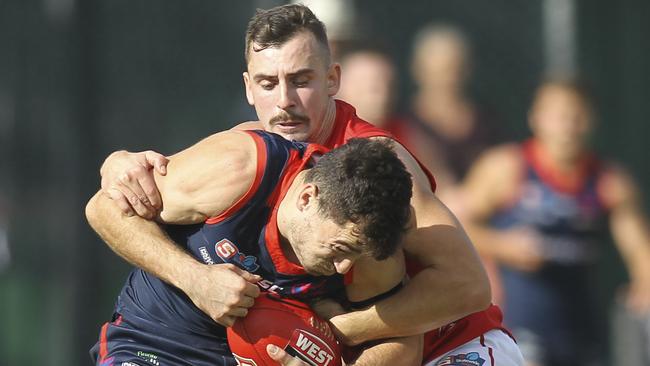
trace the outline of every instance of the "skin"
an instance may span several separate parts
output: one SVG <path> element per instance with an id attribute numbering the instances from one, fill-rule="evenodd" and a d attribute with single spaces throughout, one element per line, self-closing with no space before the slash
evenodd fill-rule
<path id="1" fill-rule="evenodd" d="M 216 134 L 169 158 L 168 172 L 165 176 L 156 175 L 155 179 L 165 206 L 157 218 L 158 223 L 171 224 L 187 224 L 200 223 L 225 211 L 244 196 L 255 179 L 257 159 L 256 149 L 251 137 L 241 132 L 230 131 Z M 382 269 L 381 275 L 366 279 L 362 293 L 353 286 L 346 290 L 350 298 L 364 299 L 380 294 L 395 286 L 404 277 L 403 262 L 400 255 L 385 261 L 377 261 L 371 258 L 366 244 L 355 236 L 355 226 L 350 223 L 339 225 L 319 213 L 318 185 L 304 182 L 305 170 L 294 179 L 280 205 L 277 220 L 283 251 L 289 260 L 302 266 L 308 273 L 319 275 L 345 274 L 355 263 L 361 262 L 360 269 L 369 266 Z M 128 217 L 120 214 L 120 210 L 101 190 L 87 203 L 86 214 L 89 222 L 106 242 L 125 240 L 123 227 L 131 225 L 142 226 L 145 230 L 143 235 L 157 237 L 165 234 L 160 227 L 139 217 Z M 254 283 L 261 279 L 228 263 L 202 267 L 217 268 L 244 278 L 243 286 L 235 282 L 223 284 L 241 292 L 239 297 L 229 297 L 224 300 L 229 305 L 231 314 L 236 317 L 245 316 L 260 291 Z M 421 337 L 417 337 L 389 340 L 376 346 L 380 351 L 391 350 L 385 364 L 398 362 L 397 356 L 404 352 L 413 355 L 405 362 L 415 365 L 419 364 L 421 351 Z M 142 240 L 143 236 L 139 230 L 134 230 L 135 236 L 127 234 L 129 240 Z M 363 360 L 369 356 L 362 355 L 356 364 L 370 364 Z M 188 173 L 200 169 L 205 173 L 200 175 Z M 276 357 L 286 357 L 279 350 Z M 218 174 L 220 179 L 211 179 Z"/>
<path id="2" fill-rule="evenodd" d="M 337 97 L 355 106 L 358 117 L 371 122 L 377 126 L 381 127 L 385 125 L 392 112 L 394 99 L 395 70 L 391 60 L 382 54 L 369 51 L 360 51 L 347 55 L 342 61 L 342 68 L 346 71 L 342 75 L 342 85 Z"/>
<path id="3" fill-rule="evenodd" d="M 437 199 L 431 190 L 428 180 L 412 156 L 400 144 L 395 144 L 396 152 L 414 178 L 414 189 L 412 203 L 416 218 L 414 227 L 407 233 L 404 248 L 408 255 L 418 258 L 425 269 L 414 277 L 405 288 L 390 298 L 381 301 L 369 308 L 334 317 L 330 320 L 338 337 L 346 344 L 355 345 L 371 340 L 416 335 L 441 326 L 474 312 L 485 309 L 489 305 L 490 293 L 487 277 L 471 243 L 453 214 Z M 326 63 L 327 49 L 320 45 L 310 33 L 298 33 L 282 46 L 251 52 L 247 71 L 244 75 L 247 99 L 255 108 L 261 121 L 247 124 L 239 128 L 263 128 L 291 139 L 308 139 L 313 142 L 325 141 L 330 135 L 335 114 L 333 97 L 339 89 L 341 71 L 339 65 Z M 155 185 L 146 179 L 151 173 L 146 169 L 141 169 L 125 184 L 123 180 L 114 179 L 124 173 L 112 162 L 130 154 L 123 151 L 107 159 L 101 171 L 114 176 L 106 179 L 106 188 L 111 193 L 122 192 L 138 214 L 148 211 L 138 198 L 145 198 L 137 192 L 147 192 Z M 147 265 L 146 269 L 171 283 L 178 282 L 172 278 L 167 269 L 187 260 L 170 257 L 159 259 L 157 264 L 145 263 L 135 258 L 141 251 L 129 243 L 120 244 L 115 242 L 108 246 L 131 262 Z M 201 308 L 219 322 L 222 316 L 231 317 L 235 315 L 222 311 L 223 305 L 215 301 L 216 312 L 209 307 Z M 129 188 L 133 185 L 142 185 L 140 191 Z M 197 293 L 192 289 L 180 288 L 186 292 Z M 282 119 L 287 116 L 307 116 L 308 118 L 293 117 Z M 377 275 L 374 269 L 367 276 Z M 289 121 L 283 125 L 277 120 Z M 181 277 L 192 276 L 181 273 Z"/>
<path id="4" fill-rule="evenodd" d="M 522 271 L 535 271 L 545 263 L 539 237 L 532 228 L 522 227 L 504 230 L 496 230 L 488 225 L 489 218 L 515 198 L 518 191 L 521 174 L 525 163 L 519 147 L 514 145 L 504 145 L 488 151 L 479 159 L 470 172 L 464 186 L 465 200 L 464 204 L 468 214 L 468 228 L 477 241 L 479 251 L 502 265 L 509 266 Z M 540 159 L 540 163 L 552 174 L 561 175 L 568 186 L 580 183 L 579 163 L 587 152 L 586 142 L 593 127 L 592 112 L 580 95 L 563 85 L 552 83 L 542 86 L 539 90 L 529 116 L 529 122 L 537 147 L 535 153 Z M 630 274 L 631 281 L 628 293 L 628 305 L 631 310 L 641 314 L 650 311 L 650 268 L 643 264 L 650 260 L 650 229 L 646 215 L 639 204 L 641 200 L 635 183 L 627 173 L 612 163 L 605 163 L 603 172 L 598 182 L 598 193 L 601 199 L 610 210 L 609 228 Z"/>

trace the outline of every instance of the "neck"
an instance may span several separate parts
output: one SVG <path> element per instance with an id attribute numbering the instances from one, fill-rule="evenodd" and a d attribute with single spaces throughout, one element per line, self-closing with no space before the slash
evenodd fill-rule
<path id="1" fill-rule="evenodd" d="M 313 142 L 321 145 L 325 144 L 331 135 L 335 120 L 336 114 L 336 104 L 334 99 L 330 98 L 319 130 L 310 138 L 310 142 Z"/>
<path id="2" fill-rule="evenodd" d="M 570 153 L 566 151 L 561 147 L 553 146 L 537 141 L 537 156 L 543 164 L 557 171 L 572 172 L 579 166 L 582 159 L 583 154 L 578 152 L 574 153 Z"/>
<path id="3" fill-rule="evenodd" d="M 286 258 L 291 262 L 296 264 L 300 264 L 299 261 L 291 244 L 291 236 L 292 228 L 294 228 L 294 217 L 295 209 L 291 206 L 295 206 L 297 191 L 298 188 L 304 180 L 305 171 L 301 171 L 292 182 L 286 194 L 282 199 L 278 208 L 277 219 L 277 225 L 281 247 Z"/>

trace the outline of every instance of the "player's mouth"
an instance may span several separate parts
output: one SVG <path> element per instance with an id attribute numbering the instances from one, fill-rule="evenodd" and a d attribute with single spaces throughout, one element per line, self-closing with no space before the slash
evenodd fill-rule
<path id="1" fill-rule="evenodd" d="M 276 128 L 281 132 L 288 133 L 295 132 L 301 130 L 305 128 L 305 123 L 300 121 L 295 121 L 292 120 L 288 121 L 281 121 L 276 123 Z"/>

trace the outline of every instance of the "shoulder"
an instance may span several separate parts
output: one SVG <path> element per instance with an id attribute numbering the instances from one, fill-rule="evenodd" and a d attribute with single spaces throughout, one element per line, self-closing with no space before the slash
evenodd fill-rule
<path id="1" fill-rule="evenodd" d="M 161 218 L 165 223 L 179 223 L 198 222 L 221 213 L 236 203 L 251 187 L 256 177 L 257 171 L 257 148 L 252 136 L 245 132 L 226 131 L 209 136 L 190 147 L 170 157 L 167 175 L 156 177 L 156 182 L 163 197 L 164 207 Z"/>
<path id="2" fill-rule="evenodd" d="M 618 163 L 611 161 L 603 161 L 601 165 L 600 171 L 598 175 L 597 186 L 598 195 L 606 206 L 612 208 L 624 203 L 631 203 L 638 198 L 638 189 L 633 177 L 623 166 Z"/>
<path id="3" fill-rule="evenodd" d="M 244 165 L 248 165 L 255 162 L 256 150 L 256 145 L 252 136 L 248 132 L 230 130 L 214 134 L 205 138 L 189 148 L 174 155 L 169 159 L 173 160 L 182 160 L 184 164 L 199 166 L 203 169 L 208 169 L 214 166 L 221 166 L 225 163 L 235 164 L 240 168 Z"/>
<path id="4" fill-rule="evenodd" d="M 467 197 L 464 201 L 467 206 L 488 205 L 482 208 L 491 207 L 497 207 L 510 200 L 518 190 L 525 164 L 525 160 L 521 145 L 515 143 L 511 143 L 494 147 L 483 152 L 470 168 L 468 173 L 462 185 L 463 194 Z"/>

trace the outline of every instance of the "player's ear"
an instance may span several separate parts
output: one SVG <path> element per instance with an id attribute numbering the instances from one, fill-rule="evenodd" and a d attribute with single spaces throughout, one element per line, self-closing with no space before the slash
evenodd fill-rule
<path id="1" fill-rule="evenodd" d="M 341 75 L 341 67 L 339 63 L 332 63 L 328 69 L 327 80 L 328 96 L 332 97 L 333 96 L 338 93 L 340 87 Z"/>
<path id="2" fill-rule="evenodd" d="M 318 193 L 318 187 L 312 183 L 306 183 L 301 189 L 299 193 L 297 202 L 296 202 L 298 210 L 303 211 L 308 209 L 314 207 Z"/>
<path id="3" fill-rule="evenodd" d="M 249 73 L 247 71 L 242 74 L 245 86 L 246 96 L 248 102 L 252 107 L 254 104 L 254 100 L 252 91 L 252 87 Z"/>

